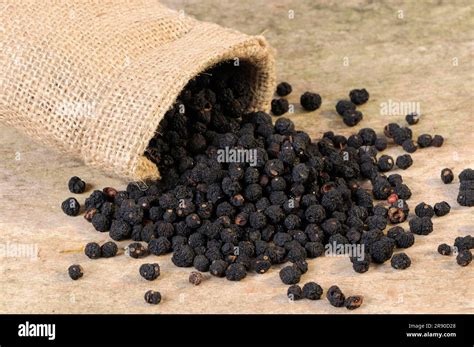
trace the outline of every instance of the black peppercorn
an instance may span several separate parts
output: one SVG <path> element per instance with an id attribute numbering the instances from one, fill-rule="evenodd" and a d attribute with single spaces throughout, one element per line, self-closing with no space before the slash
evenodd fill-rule
<path id="1" fill-rule="evenodd" d="M 80 204 L 75 198 L 71 197 L 67 199 L 61 204 L 61 208 L 64 213 L 70 216 L 76 216 L 79 214 L 80 210 Z"/>
<path id="2" fill-rule="evenodd" d="M 420 147 L 423 148 L 431 146 L 432 142 L 432 136 L 428 134 L 423 134 L 418 137 L 417 142 Z"/>
<path id="3" fill-rule="evenodd" d="M 414 125 L 418 123 L 419 119 L 419 115 L 416 113 L 411 113 L 407 115 L 406 115 L 405 119 L 409 125 Z"/>
<path id="4" fill-rule="evenodd" d="M 72 193 L 79 194 L 84 192 L 86 187 L 86 183 L 78 177 L 76 176 L 72 176 L 74 177 L 71 177 L 68 183 L 68 187 L 70 192 Z"/>
<path id="5" fill-rule="evenodd" d="M 302 290 L 300 286 L 296 284 L 294 284 L 289 287 L 287 291 L 287 296 L 291 301 L 304 299 L 303 298 L 303 294 Z"/>
<path id="6" fill-rule="evenodd" d="M 390 137 L 388 138 L 393 138 L 395 134 L 395 133 L 400 127 L 398 124 L 394 123 L 388 123 L 384 128 L 384 132 L 385 136 Z"/>
<path id="7" fill-rule="evenodd" d="M 429 217 L 429 218 L 433 217 L 435 213 L 432 206 L 429 205 L 423 202 L 422 202 L 415 207 L 415 214 L 419 217 Z"/>
<path id="8" fill-rule="evenodd" d="M 369 270 L 370 262 L 368 259 L 363 259 L 361 260 L 355 259 L 352 261 L 352 265 L 355 272 L 360 273 L 364 273 L 368 271 Z"/>
<path id="9" fill-rule="evenodd" d="M 383 151 L 387 148 L 388 144 L 387 139 L 383 137 L 377 137 L 377 138 L 374 145 L 377 150 L 379 151 Z"/>
<path id="10" fill-rule="evenodd" d="M 461 250 L 458 254 L 456 258 L 457 263 L 461 266 L 465 266 L 469 265 L 472 261 L 472 253 L 470 250 L 464 249 L 466 250 Z"/>
<path id="11" fill-rule="evenodd" d="M 130 244 L 129 244 L 126 249 L 127 252 L 130 257 L 135 258 L 141 258 L 146 256 L 147 254 L 148 256 L 148 251 L 146 247 L 144 247 L 141 243 L 137 242 L 135 242 Z"/>
<path id="12" fill-rule="evenodd" d="M 200 284 L 201 284 L 202 280 L 203 280 L 203 276 L 200 272 L 192 271 L 189 276 L 189 279 L 188 279 L 190 283 L 196 286 Z"/>
<path id="13" fill-rule="evenodd" d="M 104 232 L 110 229 L 110 219 L 105 216 L 104 214 L 100 213 L 95 213 L 91 221 L 92 224 L 97 231 Z"/>
<path id="14" fill-rule="evenodd" d="M 326 296 L 331 305 L 336 307 L 340 307 L 344 306 L 345 299 L 345 295 L 342 292 L 338 286 L 334 285 L 328 289 Z"/>
<path id="15" fill-rule="evenodd" d="M 303 108 L 308 111 L 313 111 L 319 108 L 320 107 L 322 102 L 321 97 L 319 94 L 310 92 L 306 92 L 300 96 L 300 102 Z"/>
<path id="16" fill-rule="evenodd" d="M 442 146 L 444 142 L 444 138 L 440 135 L 435 135 L 432 140 L 431 145 L 431 146 L 436 147 L 440 147 Z"/>
<path id="17" fill-rule="evenodd" d="M 96 208 L 99 209 L 103 203 L 107 200 L 107 197 L 102 191 L 96 190 L 91 193 L 91 194 L 87 199 L 86 197 L 85 204 L 86 210 L 88 210 L 92 208 Z"/>
<path id="18" fill-rule="evenodd" d="M 454 179 L 454 175 L 451 169 L 447 168 L 446 168 L 441 171 L 441 179 L 443 182 L 443 183 L 447 184 L 451 183 Z"/>
<path id="19" fill-rule="evenodd" d="M 409 139 L 405 139 L 402 144 L 402 148 L 408 153 L 412 153 L 416 152 L 417 148 L 417 147 L 413 141 L 414 140 Z"/>
<path id="20" fill-rule="evenodd" d="M 448 256 L 452 254 L 452 248 L 448 245 L 444 243 L 439 245 L 437 250 L 439 254 L 443 255 Z"/>
<path id="21" fill-rule="evenodd" d="M 393 256 L 391 260 L 391 266 L 396 269 L 403 269 L 401 270 L 408 268 L 411 264 L 411 259 L 404 253 L 398 253 Z"/>
<path id="22" fill-rule="evenodd" d="M 304 297 L 310 300 L 318 300 L 321 298 L 323 291 L 322 287 L 318 284 L 314 282 L 308 282 L 304 284 L 302 292 Z"/>
<path id="23" fill-rule="evenodd" d="M 369 245 L 369 251 L 372 261 L 376 263 L 383 263 L 389 259 L 390 259 L 393 253 L 393 249 L 395 245 L 395 241 L 394 241 L 387 237 L 383 237 L 379 240 L 374 242 Z"/>
<path id="24" fill-rule="evenodd" d="M 84 251 L 85 255 L 89 257 L 91 259 L 97 259 L 101 257 L 101 252 L 100 245 L 97 243 L 93 242 L 86 244 Z"/>
<path id="25" fill-rule="evenodd" d="M 410 167 L 413 163 L 413 161 L 410 155 L 409 154 L 405 154 L 397 157 L 396 162 L 397 167 L 404 170 Z"/>
<path id="26" fill-rule="evenodd" d="M 160 266 L 156 263 L 151 264 L 147 263 L 146 264 L 142 264 L 139 269 L 139 272 L 142 277 L 147 280 L 150 281 L 154 280 L 159 277 L 160 273 Z"/>
<path id="27" fill-rule="evenodd" d="M 278 84 L 276 90 L 277 95 L 281 97 L 289 95 L 292 91 L 292 88 L 290 84 L 286 82 L 282 82 Z"/>
<path id="28" fill-rule="evenodd" d="M 336 106 L 336 110 L 339 115 L 343 116 L 346 111 L 348 110 L 355 111 L 356 107 L 356 105 L 350 101 L 346 100 L 341 100 L 337 102 Z"/>
<path id="29" fill-rule="evenodd" d="M 284 284 L 295 284 L 299 282 L 301 277 L 301 272 L 296 266 L 292 265 L 284 267 L 280 270 L 279 274 L 280 278 Z"/>
<path id="30" fill-rule="evenodd" d="M 443 201 L 442 202 L 436 203 L 434 206 L 434 213 L 439 217 L 443 216 L 449 213 L 451 208 L 449 204 L 447 202 Z"/>
<path id="31" fill-rule="evenodd" d="M 120 241 L 129 238 L 131 235 L 132 229 L 129 224 L 121 220 L 113 220 L 110 229 L 109 235 L 112 239 L 116 241 Z"/>
<path id="32" fill-rule="evenodd" d="M 348 310 L 353 310 L 358 308 L 362 305 L 363 301 L 363 296 L 358 295 L 356 296 L 350 296 L 344 300 L 344 305 Z"/>
<path id="33" fill-rule="evenodd" d="M 174 264 L 179 267 L 189 267 L 193 265 L 193 261 L 195 256 L 195 254 L 192 248 L 188 245 L 179 245 L 174 249 L 172 258 L 171 259 Z"/>
<path id="34" fill-rule="evenodd" d="M 369 94 L 366 89 L 362 88 L 364 89 L 354 89 L 350 91 L 349 96 L 353 104 L 354 103 L 356 105 L 361 105 L 367 102 L 369 98 Z"/>
<path id="35" fill-rule="evenodd" d="M 72 265 L 68 268 L 68 273 L 71 279 L 76 280 L 82 277 L 83 275 L 83 270 L 81 266 L 76 264 Z"/>
<path id="36" fill-rule="evenodd" d="M 209 270 L 211 274 L 217 277 L 223 277 L 225 276 L 227 267 L 228 267 L 228 263 L 226 261 L 219 259 L 218 260 L 214 260 L 211 264 Z"/>
<path id="37" fill-rule="evenodd" d="M 114 257 L 117 253 L 118 252 L 118 248 L 115 242 L 109 241 L 101 245 L 100 249 L 101 253 L 101 257 L 106 258 Z"/>
<path id="38" fill-rule="evenodd" d="M 393 158 L 390 156 L 386 155 L 382 155 L 379 159 L 377 165 L 378 167 L 381 172 L 385 172 L 389 171 L 393 168 L 394 164 Z"/>
<path id="39" fill-rule="evenodd" d="M 160 303 L 162 298 L 160 292 L 151 290 L 149 290 L 145 293 L 144 298 L 146 303 L 153 304 L 155 305 Z"/>
<path id="40" fill-rule="evenodd" d="M 225 272 L 226 278 L 231 281 L 239 281 L 246 277 L 247 272 L 245 267 L 243 264 L 239 263 L 233 263 L 228 266 Z"/>
<path id="41" fill-rule="evenodd" d="M 368 146 L 372 146 L 375 144 L 377 137 L 377 136 L 374 130 L 370 128 L 362 128 L 364 129 L 360 129 L 358 134 L 362 138 L 364 145 Z"/>
<path id="42" fill-rule="evenodd" d="M 410 229 L 414 234 L 421 235 L 427 235 L 433 231 L 433 225 L 430 217 L 413 217 L 409 222 Z"/>
<path id="43" fill-rule="evenodd" d="M 351 126 L 351 127 L 356 125 L 363 119 L 363 115 L 360 111 L 354 110 L 349 110 L 351 109 L 347 110 L 346 110 L 343 115 L 343 121 L 347 126 Z"/>
<path id="44" fill-rule="evenodd" d="M 280 116 L 289 111 L 289 104 L 287 100 L 282 98 L 279 99 L 273 99 L 271 103 L 271 108 L 272 114 L 276 116 Z"/>

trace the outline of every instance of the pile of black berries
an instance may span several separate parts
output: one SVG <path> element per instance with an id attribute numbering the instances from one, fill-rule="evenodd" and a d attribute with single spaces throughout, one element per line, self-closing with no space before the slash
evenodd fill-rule
<path id="1" fill-rule="evenodd" d="M 357 273 L 367 272 L 371 263 L 383 263 L 390 260 L 396 248 L 407 248 L 414 244 L 414 233 L 425 235 L 432 231 L 431 216 L 414 217 L 410 222 L 411 233 L 400 228 L 384 233 L 388 225 L 400 223 L 408 219 L 409 209 L 406 201 L 412 193 L 399 174 L 384 175 L 395 166 L 406 169 L 412 162 L 410 155 L 394 158 L 377 154 L 387 148 L 387 139 L 368 127 L 347 138 L 329 131 L 318 141 L 313 141 L 306 132 L 296 129 L 291 119 L 280 117 L 273 124 L 271 116 L 264 112 L 247 112 L 253 97 L 246 74 L 241 72 L 244 65 L 222 64 L 191 81 L 181 93 L 172 109 L 168 110 L 144 154 L 159 167 L 162 179 L 156 182 L 129 183 L 126 190 L 118 191 L 110 187 L 94 191 L 85 201 L 85 218 L 100 232 L 108 232 L 112 240 L 133 240 L 126 250 L 133 259 L 172 252 L 172 262 L 179 267 L 188 267 L 233 281 L 241 281 L 250 270 L 263 275 L 275 264 L 291 263 L 280 270 L 280 278 L 285 284 L 296 285 L 309 267 L 305 259 L 322 256 L 328 246 L 355 245 L 364 250 L 361 258 L 351 257 L 352 266 Z M 336 111 L 356 125 L 362 117 L 355 108 L 368 100 L 368 93 L 364 90 L 354 90 L 350 95 L 351 101 L 339 101 Z M 332 305 L 356 308 L 363 301 L 361 297 L 345 297 L 336 286 L 327 292 Z M 385 135 L 400 144 L 412 138 L 411 130 L 391 124 L 385 128 Z M 305 288 L 291 287 L 293 296 L 320 297 L 319 287 L 312 284 Z M 140 270 L 142 277 L 152 280 L 160 274 L 158 264 L 144 264 Z M 89 244 L 85 253 L 91 258 L 105 257 L 104 250 L 97 244 Z M 391 262 L 395 268 L 407 268 L 410 264 L 409 257 L 400 253 Z M 310 109 L 319 107 L 321 99 L 309 92 L 302 100 Z M 63 205 L 64 212 L 71 215 L 79 214 L 79 204 L 68 199 Z M 278 99 L 271 104 L 274 115 L 286 112 L 288 104 Z M 158 292 L 148 292 L 146 302 L 157 303 L 162 299 Z M 282 96 L 291 93 L 291 86 L 282 83 L 276 92 Z M 369 179 L 372 189 L 361 188 L 360 182 Z M 472 182 L 468 172 L 460 181 Z M 447 212 L 444 205 L 436 208 L 442 214 Z M 374 200 L 383 201 L 375 206 Z M 116 249 L 108 253 L 115 255 Z"/>

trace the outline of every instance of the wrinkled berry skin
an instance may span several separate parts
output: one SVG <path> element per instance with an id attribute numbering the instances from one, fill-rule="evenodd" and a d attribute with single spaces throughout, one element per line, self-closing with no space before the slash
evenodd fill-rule
<path id="1" fill-rule="evenodd" d="M 63 202 L 61 206 L 62 211 L 69 216 L 76 216 L 79 214 L 80 210 L 80 205 L 78 201 L 74 198 L 70 197 Z"/>
<path id="2" fill-rule="evenodd" d="M 406 115 L 405 119 L 409 125 L 414 125 L 418 123 L 419 121 L 419 115 L 416 113 L 411 113 L 407 115 Z"/>
<path id="3" fill-rule="evenodd" d="M 301 276 L 301 272 L 296 266 L 290 265 L 281 269 L 279 273 L 280 278 L 284 284 L 289 284 L 287 285 L 296 284 L 300 281 Z"/>
<path id="4" fill-rule="evenodd" d="M 91 222 L 95 229 L 100 232 L 105 232 L 109 230 L 110 226 L 110 219 L 101 213 L 95 213 L 93 217 L 92 218 Z"/>
<path id="5" fill-rule="evenodd" d="M 200 284 L 201 284 L 202 280 L 203 280 L 203 276 L 200 272 L 192 271 L 189 276 L 189 279 L 188 279 L 190 283 L 196 286 Z"/>
<path id="6" fill-rule="evenodd" d="M 152 304 L 156 305 L 160 303 L 162 298 L 160 292 L 151 290 L 150 290 L 146 292 L 144 296 L 145 302 L 149 303 L 147 304 Z"/>
<path id="7" fill-rule="evenodd" d="M 422 202 L 415 207 L 415 214 L 419 217 L 429 217 L 429 218 L 433 217 L 435 213 L 433 207 L 423 202 Z"/>
<path id="8" fill-rule="evenodd" d="M 311 300 L 318 300 L 321 298 L 323 291 L 322 287 L 318 284 L 314 282 L 307 282 L 303 287 L 303 296 L 308 299 Z"/>
<path id="9" fill-rule="evenodd" d="M 71 193 L 80 194 L 84 192 L 86 188 L 86 183 L 78 177 L 76 176 L 72 176 L 74 177 L 71 177 L 68 183 L 68 186 L 69 190 Z"/>
<path id="10" fill-rule="evenodd" d="M 427 134 L 423 134 L 419 136 L 417 140 L 418 145 L 422 148 L 425 148 L 431 146 L 432 142 L 432 138 L 431 135 Z"/>
<path id="11" fill-rule="evenodd" d="M 276 92 L 278 96 L 283 97 L 289 95 L 292 91 L 292 87 L 289 83 L 285 82 L 282 82 L 277 85 Z"/>
<path id="12" fill-rule="evenodd" d="M 345 299 L 345 295 L 342 292 L 338 286 L 332 285 L 328 290 L 326 296 L 331 305 L 336 307 L 340 307 L 344 306 Z"/>
<path id="13" fill-rule="evenodd" d="M 363 301 L 363 296 L 358 295 L 356 296 L 351 296 L 345 299 L 344 304 L 345 307 L 349 310 L 353 310 L 358 308 L 362 305 Z"/>
<path id="14" fill-rule="evenodd" d="M 456 258 L 457 264 L 464 267 L 464 266 L 468 266 L 472 261 L 472 252 L 469 250 L 466 249 L 459 252 Z"/>
<path id="15" fill-rule="evenodd" d="M 404 253 L 398 253 L 393 256 L 391 260 L 391 266 L 396 269 L 400 269 L 402 270 L 408 268 L 411 264 L 411 259 Z"/>
<path id="16" fill-rule="evenodd" d="M 72 265 L 68 268 L 68 273 L 71 279 L 76 280 L 82 277 L 83 275 L 83 270 L 81 266 L 76 264 Z"/>
<path id="17" fill-rule="evenodd" d="M 322 102 L 321 97 L 319 94 L 309 92 L 305 92 L 305 93 L 301 95 L 300 100 L 301 105 L 305 110 L 309 111 L 313 111 L 319 108 L 320 107 Z"/>
<path id="18" fill-rule="evenodd" d="M 386 237 L 374 242 L 369 246 L 369 251 L 372 261 L 376 263 L 383 263 L 391 258 L 395 242 Z"/>
<path id="19" fill-rule="evenodd" d="M 435 135 L 432 140 L 431 145 L 431 146 L 436 147 L 440 147 L 442 146 L 444 142 L 444 138 L 440 135 Z"/>
<path id="20" fill-rule="evenodd" d="M 151 239 L 149 243 L 148 244 L 148 249 L 151 254 L 158 255 L 162 255 L 168 253 L 171 249 L 171 242 L 165 237 L 160 236 L 156 239 Z"/>
<path id="21" fill-rule="evenodd" d="M 144 247 L 141 243 L 137 242 L 136 242 L 129 244 L 127 247 L 127 251 L 129 256 L 136 259 L 144 257 L 148 255 L 148 251 L 146 247 Z"/>
<path id="22" fill-rule="evenodd" d="M 446 168 L 441 171 L 441 179 L 443 182 L 443 183 L 447 184 L 451 183 L 454 179 L 454 175 L 451 169 L 447 168 Z"/>
<path id="23" fill-rule="evenodd" d="M 413 163 L 413 161 L 410 155 L 409 154 L 405 154 L 397 157 L 396 162 L 397 167 L 404 170 L 410 167 Z"/>
<path id="24" fill-rule="evenodd" d="M 336 109 L 337 113 L 341 116 L 343 116 L 345 112 L 349 110 L 351 111 L 355 111 L 356 109 L 356 105 L 350 101 L 346 100 L 339 100 L 336 105 Z"/>
<path id="25" fill-rule="evenodd" d="M 195 254 L 192 248 L 188 245 L 181 245 L 176 248 L 173 253 L 172 259 L 171 259 L 174 264 L 179 267 L 191 267 L 193 264 L 193 262 Z"/>
<path id="26" fill-rule="evenodd" d="M 209 268 L 210 273 L 214 276 L 219 277 L 224 277 L 228 266 L 227 262 L 223 260 L 219 259 L 218 260 L 214 260 L 211 264 Z"/>
<path id="27" fill-rule="evenodd" d="M 160 268 L 159 264 L 155 263 L 150 264 L 146 263 L 147 264 L 142 264 L 139 269 L 139 272 L 142 277 L 147 280 L 150 281 L 154 280 L 159 277 L 160 273 Z"/>
<path id="28" fill-rule="evenodd" d="M 354 110 L 346 110 L 343 115 L 343 120 L 344 124 L 351 127 L 356 125 L 363 119 L 363 115 L 360 111 Z"/>
<path id="29" fill-rule="evenodd" d="M 287 100 L 282 98 L 280 99 L 273 99 L 271 103 L 271 108 L 272 114 L 276 116 L 280 116 L 289 111 L 289 104 Z"/>
<path id="30" fill-rule="evenodd" d="M 106 258 L 114 257 L 117 253 L 118 252 L 118 248 L 117 244 L 111 241 L 109 241 L 105 243 L 100 247 L 101 253 L 101 257 Z"/>
<path id="31" fill-rule="evenodd" d="M 352 261 L 352 265 L 355 272 L 360 273 L 364 273 L 368 271 L 370 266 L 370 261 L 366 259 L 361 260 L 355 259 L 353 260 Z"/>
<path id="32" fill-rule="evenodd" d="M 447 202 L 443 201 L 443 202 L 436 203 L 433 208 L 434 210 L 435 215 L 439 217 L 444 216 L 449 213 L 451 208 L 449 204 Z"/>
<path id="33" fill-rule="evenodd" d="M 413 217 L 409 222 L 410 229 L 412 233 L 419 235 L 426 235 L 430 234 L 433 230 L 433 224 L 430 217 Z"/>
<path id="34" fill-rule="evenodd" d="M 287 291 L 287 296 L 290 300 L 294 301 L 303 299 L 303 293 L 301 287 L 298 285 L 294 284 L 289 287 Z"/>
<path id="35" fill-rule="evenodd" d="M 355 104 L 356 105 L 361 105 L 365 103 L 369 100 L 369 94 L 366 89 L 354 89 L 350 91 L 349 96 L 351 100 L 351 102 Z"/>
<path id="36" fill-rule="evenodd" d="M 89 257 L 91 259 L 97 259 L 101 257 L 101 250 L 100 245 L 94 242 L 93 242 L 86 244 L 84 251 L 85 255 Z"/>
<path id="37" fill-rule="evenodd" d="M 226 274 L 226 278 L 231 281 L 239 281 L 246 277 L 247 272 L 245 266 L 239 263 L 233 263 L 228 266 L 225 273 Z"/>
<path id="38" fill-rule="evenodd" d="M 452 248 L 448 245 L 444 243 L 439 245 L 437 250 L 439 254 L 443 255 L 448 256 L 452 254 Z"/>

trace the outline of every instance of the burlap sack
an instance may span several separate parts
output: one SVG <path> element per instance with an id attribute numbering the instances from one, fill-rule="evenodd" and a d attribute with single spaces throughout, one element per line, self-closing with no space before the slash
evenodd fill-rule
<path id="1" fill-rule="evenodd" d="M 0 34 L 1 38 L 0 77 L 0 121 L 20 129 L 36 140 L 79 158 L 88 164 L 130 179 L 159 179 L 158 169 L 143 154 L 161 119 L 188 81 L 200 73 L 220 62 L 237 58 L 252 66 L 249 76 L 254 96 L 250 110 L 267 109 L 274 89 L 274 63 L 271 50 L 263 37 L 246 35 L 211 23 L 201 22 L 165 7 L 155 1 L 18 1 L 0 4 Z"/>

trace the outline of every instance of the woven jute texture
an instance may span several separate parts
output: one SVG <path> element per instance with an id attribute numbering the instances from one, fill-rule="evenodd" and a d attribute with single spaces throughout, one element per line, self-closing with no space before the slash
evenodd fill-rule
<path id="1" fill-rule="evenodd" d="M 159 170 L 143 154 L 160 121 L 189 80 L 218 63 L 229 60 L 245 62 L 252 67 L 249 77 L 253 98 L 249 111 L 267 109 L 275 86 L 273 51 L 262 36 L 250 36 L 210 23 L 198 21 L 181 13 L 173 11 L 155 1 L 36 1 L 0 2 L 0 121 L 22 130 L 36 140 L 83 160 L 87 164 L 129 179 L 138 180 L 159 178 Z"/>

